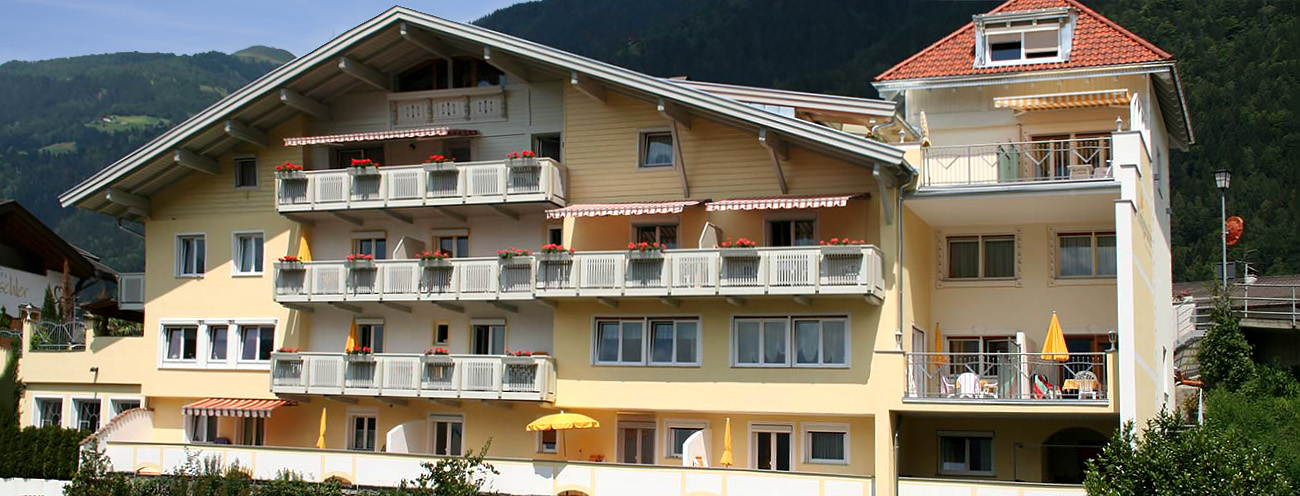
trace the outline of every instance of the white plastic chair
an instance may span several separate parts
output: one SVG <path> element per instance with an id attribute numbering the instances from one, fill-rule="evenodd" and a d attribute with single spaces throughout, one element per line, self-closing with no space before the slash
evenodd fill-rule
<path id="1" fill-rule="evenodd" d="M 965 398 L 979 398 L 985 396 L 981 390 L 980 379 L 979 375 L 973 372 L 966 372 L 959 375 L 957 379 L 957 386 L 960 393 L 960 397 Z"/>
<path id="2" fill-rule="evenodd" d="M 1078 399 L 1090 398 L 1095 400 L 1100 398 L 1096 390 L 1097 381 L 1097 377 L 1093 372 L 1084 370 L 1077 373 L 1075 377 L 1078 387 Z"/>

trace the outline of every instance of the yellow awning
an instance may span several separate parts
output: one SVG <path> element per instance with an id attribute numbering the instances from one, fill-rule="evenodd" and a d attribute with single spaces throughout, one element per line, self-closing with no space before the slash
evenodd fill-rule
<path id="1" fill-rule="evenodd" d="M 1053 312 L 1048 332 L 1041 357 L 1044 360 L 1060 362 L 1068 361 L 1070 356 L 1057 315 Z"/>
<path id="2" fill-rule="evenodd" d="M 995 108 L 1008 108 L 1020 112 L 1050 110 L 1120 106 L 1127 106 L 1131 100 L 1131 96 L 1126 89 L 1112 90 L 1051 94 L 1004 97 L 998 97 L 993 100 Z"/>
<path id="3" fill-rule="evenodd" d="M 537 419 L 526 426 L 526 431 L 541 431 L 562 430 L 583 429 L 596 428 L 600 426 L 599 422 L 587 416 L 581 414 L 560 412 L 556 414 L 547 415 Z"/>

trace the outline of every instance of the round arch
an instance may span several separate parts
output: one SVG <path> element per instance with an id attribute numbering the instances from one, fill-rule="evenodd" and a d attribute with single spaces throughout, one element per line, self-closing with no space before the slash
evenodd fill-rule
<path id="1" fill-rule="evenodd" d="M 1106 436 L 1090 428 L 1078 427 L 1069 427 L 1058 431 L 1047 438 L 1043 445 L 1042 457 L 1044 482 L 1078 484 L 1083 483 L 1086 461 L 1098 455 L 1109 440 Z"/>

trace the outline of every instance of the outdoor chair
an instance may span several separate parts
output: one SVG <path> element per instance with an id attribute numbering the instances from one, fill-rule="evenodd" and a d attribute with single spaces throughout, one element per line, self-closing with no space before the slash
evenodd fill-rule
<path id="1" fill-rule="evenodd" d="M 960 393 L 960 397 L 965 398 L 979 398 L 985 396 L 981 388 L 980 378 L 978 374 L 971 372 L 966 372 L 959 375 L 957 379 L 957 386 Z"/>
<path id="2" fill-rule="evenodd" d="M 1078 387 L 1078 398 L 1083 399 L 1087 398 L 1097 400 L 1099 396 L 1096 389 L 1097 385 L 1097 377 L 1093 372 L 1084 370 L 1077 373 L 1075 377 Z"/>
<path id="3" fill-rule="evenodd" d="M 956 384 L 955 384 L 952 376 L 945 374 L 941 374 L 940 379 L 940 392 L 943 397 L 956 397 Z"/>

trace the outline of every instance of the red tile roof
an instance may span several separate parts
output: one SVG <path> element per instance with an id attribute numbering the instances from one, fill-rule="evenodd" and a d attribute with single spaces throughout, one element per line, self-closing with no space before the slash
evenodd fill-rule
<path id="1" fill-rule="evenodd" d="M 876 81 L 886 81 L 971 75 L 1008 73 L 1119 65 L 1173 60 L 1173 56 L 1075 0 L 1009 0 L 989 13 L 1014 12 L 1066 7 L 1077 9 L 1078 15 L 1069 61 L 1065 62 L 976 68 L 974 56 L 975 31 L 973 21 L 963 27 L 877 76 Z"/>

